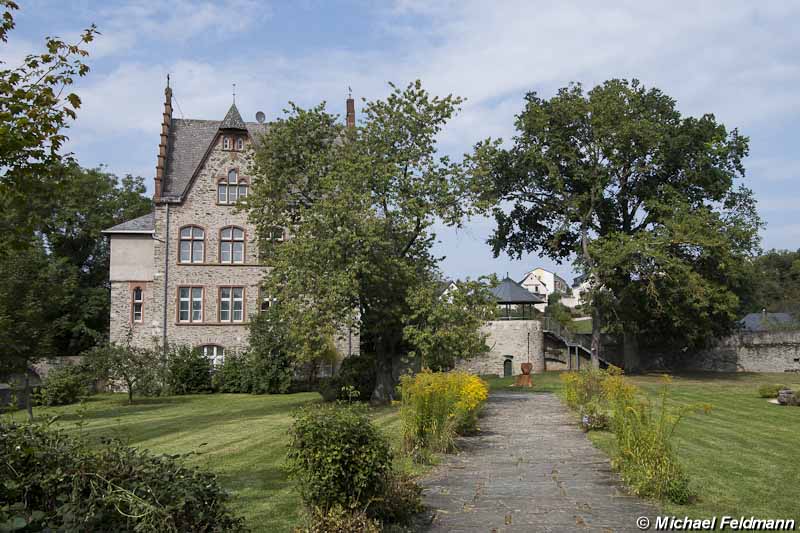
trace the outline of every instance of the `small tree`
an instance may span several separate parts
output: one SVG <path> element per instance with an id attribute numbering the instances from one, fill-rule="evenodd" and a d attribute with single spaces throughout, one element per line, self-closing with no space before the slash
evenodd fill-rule
<path id="1" fill-rule="evenodd" d="M 443 294 L 435 285 L 428 285 L 411 296 L 411 303 L 412 312 L 406 321 L 409 325 L 404 329 L 404 338 L 413 348 L 409 355 L 420 357 L 421 368 L 428 368 L 435 371 L 452 369 L 458 359 L 467 359 L 486 352 L 490 349 L 486 344 L 487 335 L 479 329 L 495 315 L 496 303 L 485 283 L 468 280 L 457 284 L 456 288 Z"/>
<path id="2" fill-rule="evenodd" d="M 170 394 L 187 394 L 208 392 L 212 390 L 211 361 L 197 348 L 193 349 L 187 346 L 173 347 L 167 352 L 167 361 L 166 384 Z"/>
<path id="3" fill-rule="evenodd" d="M 249 347 L 247 355 L 251 393 L 285 393 L 289 391 L 294 373 L 296 360 L 292 353 L 292 347 L 285 320 L 278 305 L 272 305 L 268 310 L 258 315 L 252 322 L 250 326 Z"/>
<path id="4" fill-rule="evenodd" d="M 86 354 L 89 363 L 99 378 L 125 383 L 127 389 L 129 404 L 133 403 L 134 392 L 139 393 L 151 390 L 153 386 L 158 384 L 159 370 L 162 366 L 161 354 L 159 350 L 150 349 L 131 346 L 130 343 L 123 344 L 109 343 L 94 348 Z"/>

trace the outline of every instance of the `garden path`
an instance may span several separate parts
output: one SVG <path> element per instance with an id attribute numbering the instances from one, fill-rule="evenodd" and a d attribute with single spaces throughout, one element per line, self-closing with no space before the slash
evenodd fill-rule
<path id="1" fill-rule="evenodd" d="M 425 503 L 432 509 L 433 517 L 428 532 L 498 532 L 639 531 L 636 520 L 643 515 L 654 521 L 657 510 L 653 505 L 625 493 L 605 454 L 595 448 L 576 424 L 574 417 L 554 394 L 498 392 L 490 396 L 481 419 L 479 434 L 458 439 L 459 454 L 447 456 L 439 466 L 423 480 Z"/>

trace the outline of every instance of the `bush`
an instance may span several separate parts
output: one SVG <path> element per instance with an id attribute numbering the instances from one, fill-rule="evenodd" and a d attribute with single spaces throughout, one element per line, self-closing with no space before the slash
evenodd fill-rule
<path id="1" fill-rule="evenodd" d="M 305 505 L 311 509 L 319 508 L 324 515 L 337 504 L 347 508 L 366 508 L 371 500 L 384 494 L 387 481 L 391 476 L 392 455 L 387 441 L 370 422 L 364 411 L 357 406 L 315 405 L 298 410 L 293 416 L 295 420 L 291 430 L 287 464 L 288 475 L 296 481 Z"/>
<path id="2" fill-rule="evenodd" d="M 371 518 L 364 511 L 346 509 L 339 504 L 326 511 L 316 509 L 311 513 L 310 526 L 302 529 L 296 529 L 295 532 L 310 533 L 381 533 L 382 528 L 379 522 Z"/>
<path id="3" fill-rule="evenodd" d="M 348 400 L 350 395 L 344 391 L 354 390 L 358 391 L 358 398 L 363 401 L 369 401 L 376 384 L 376 376 L 374 358 L 367 355 L 351 355 L 343 360 L 338 372 L 328 382 L 320 385 L 320 391 L 325 401 Z"/>
<path id="4" fill-rule="evenodd" d="M 566 403 L 581 413 L 583 426 L 587 429 L 596 429 L 608 426 L 614 432 L 617 444 L 612 455 L 612 464 L 619 470 L 624 481 L 635 494 L 668 500 L 678 504 L 687 503 L 692 495 L 689 485 L 689 478 L 678 463 L 670 442 L 675 428 L 684 415 L 701 407 L 709 410 L 709 406 L 690 405 L 673 408 L 668 407 L 669 392 L 667 376 L 656 405 L 643 398 L 642 392 L 624 377 L 621 370 L 611 366 L 608 371 L 590 370 L 566 373 L 561 376 L 564 386 L 563 393 Z"/>
<path id="5" fill-rule="evenodd" d="M 228 496 L 220 487 L 214 474 L 184 467 L 172 456 L 156 456 L 110 441 L 98 450 L 89 448 L 85 443 L 63 433 L 38 426 L 0 423 L 0 476 L 4 481 L 0 486 L 0 529 L 79 531 L 126 531 L 149 532 L 206 531 L 244 531 L 243 520 L 232 515 L 228 507 Z"/>
<path id="6" fill-rule="evenodd" d="M 233 352 L 226 355 L 222 363 L 214 372 L 212 378 L 212 384 L 215 390 L 225 393 L 252 393 L 251 371 L 247 354 Z"/>
<path id="7" fill-rule="evenodd" d="M 250 387 L 252 393 L 286 393 L 290 390 L 295 368 L 295 359 L 289 353 L 288 348 L 289 344 L 286 324 L 278 310 L 278 306 L 271 306 L 268 311 L 260 314 L 255 318 L 250 328 L 248 359 L 250 374 Z"/>
<path id="8" fill-rule="evenodd" d="M 488 395 L 488 385 L 477 376 L 462 372 L 435 373 L 428 371 L 423 371 L 413 376 L 408 375 L 401 377 L 400 391 L 402 399 L 400 412 L 406 449 L 413 452 L 420 451 L 425 449 L 438 452 L 447 452 L 454 448 L 454 439 L 457 434 L 475 429 L 477 422 L 477 415 Z"/>
<path id="9" fill-rule="evenodd" d="M 171 349 L 167 357 L 167 368 L 166 383 L 170 393 L 178 395 L 208 392 L 212 391 L 211 362 L 199 349 L 193 349 L 186 346 Z"/>
<path id="10" fill-rule="evenodd" d="M 76 403 L 80 398 L 89 394 L 92 377 L 82 365 L 69 365 L 63 367 L 50 370 L 44 382 L 34 395 L 34 401 L 36 405 L 53 406 Z"/>
<path id="11" fill-rule="evenodd" d="M 377 517 L 384 522 L 396 524 L 409 524 L 414 516 L 424 510 L 422 502 L 422 488 L 411 478 L 404 474 L 395 474 L 387 482 L 384 495 L 374 500 L 367 509 L 369 516 Z"/>
<path id="12" fill-rule="evenodd" d="M 765 384 L 758 387 L 758 393 L 759 397 L 764 398 L 776 398 L 779 391 L 787 388 L 787 386 L 779 384 Z"/>

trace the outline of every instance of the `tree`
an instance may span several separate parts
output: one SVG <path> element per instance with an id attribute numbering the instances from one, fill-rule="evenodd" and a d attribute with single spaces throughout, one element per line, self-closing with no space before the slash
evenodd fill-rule
<path id="1" fill-rule="evenodd" d="M 4 246 L 23 246 L 28 242 L 37 210 L 37 201 L 53 192 L 47 187 L 53 169 L 61 165 L 65 158 L 60 151 L 67 138 L 63 131 L 74 118 L 81 102 L 77 94 L 66 92 L 76 79 L 87 74 L 90 68 L 82 61 L 89 53 L 81 47 L 91 42 L 98 33 L 93 25 L 81 33 L 77 43 L 68 43 L 58 38 L 48 37 L 45 43 L 46 52 L 28 55 L 20 66 L 0 69 L 0 208 L 4 214 L 2 232 Z M 0 21 L 0 42 L 7 42 L 8 34 L 15 26 L 13 12 L 19 8 L 12 0 L 0 0 L 3 11 Z"/>
<path id="2" fill-rule="evenodd" d="M 153 211 L 152 200 L 147 196 L 143 178 L 130 176 L 120 178 L 99 168 L 85 170 L 73 162 L 56 169 L 48 185 L 50 193 L 37 201 L 39 207 L 33 228 L 46 244 L 49 255 L 54 259 L 63 260 L 74 269 L 77 281 L 72 300 L 61 309 L 69 325 L 56 340 L 59 355 L 76 355 L 93 346 L 105 336 L 109 326 L 109 268 L 110 252 L 108 241 L 102 234 L 102 230 Z"/>
<path id="3" fill-rule="evenodd" d="M 562 295 L 558 292 L 554 292 L 549 295 L 546 309 L 545 310 L 545 316 L 551 317 L 564 327 L 568 327 L 572 321 L 572 316 L 569 308 L 562 303 L 561 300 Z"/>
<path id="4" fill-rule="evenodd" d="M 682 118 L 673 99 L 654 88 L 647 89 L 636 80 L 610 80 L 586 93 L 579 83 L 564 87 L 549 101 L 532 92 L 525 97 L 525 108 L 516 120 L 517 135 L 511 148 L 501 149 L 497 142 L 487 141 L 478 144 L 475 157 L 481 167 L 475 190 L 493 211 L 497 226 L 490 241 L 496 255 L 503 251 L 517 258 L 532 251 L 559 261 L 575 256 L 579 267 L 593 280 L 590 297 L 593 314 L 593 360 L 597 364 L 600 322 L 623 334 L 625 369 L 632 372 L 639 367 L 638 340 L 643 337 L 680 346 L 694 346 L 734 328 L 739 300 L 736 293 L 748 282 L 746 265 L 758 247 L 758 230 L 761 226 L 751 191 L 734 183 L 745 175 L 742 160 L 748 153 L 748 139 L 718 123 L 712 114 Z"/>
<path id="5" fill-rule="evenodd" d="M 99 378 L 121 382 L 125 385 L 128 395 L 129 404 L 133 404 L 134 393 L 149 393 L 158 385 L 158 372 L 162 368 L 161 351 L 157 350 L 137 347 L 130 345 L 130 336 L 125 344 L 110 343 L 98 346 L 85 353 L 88 364 Z"/>
<path id="6" fill-rule="evenodd" d="M 286 117 L 275 122 L 265 135 L 256 155 L 257 169 L 248 205 L 251 220 L 258 227 L 259 245 L 267 264 L 273 267 L 265 281 L 265 289 L 285 309 L 294 351 L 301 362 L 320 354 L 329 339 L 352 327 L 360 330 L 362 351 L 375 358 L 377 378 L 373 401 L 386 401 L 394 397 L 394 376 L 400 357 L 410 350 L 403 335 L 409 317 L 414 315 L 412 296 L 438 279 L 437 260 L 431 253 L 434 236 L 429 229 L 436 219 L 458 225 L 467 213 L 465 166 L 436 154 L 436 137 L 463 101 L 457 97 L 431 97 L 417 81 L 402 89 L 393 85 L 389 98 L 365 103 L 360 127 L 349 129 L 339 124 L 336 117 L 326 112 L 323 104 L 306 111 L 291 104 Z M 286 228 L 291 239 L 281 243 L 273 239 L 275 228 Z"/>
<path id="7" fill-rule="evenodd" d="M 292 347 L 286 320 L 282 314 L 283 309 L 277 305 L 271 305 L 269 309 L 255 317 L 250 325 L 249 346 L 248 352 L 250 388 L 252 393 L 286 393 L 290 389 L 296 365 L 296 361 Z"/>
<path id="8" fill-rule="evenodd" d="M 421 367 L 439 371 L 452 369 L 458 359 L 468 359 L 487 352 L 489 348 L 486 344 L 487 335 L 479 330 L 486 322 L 493 319 L 496 311 L 496 303 L 487 286 L 479 281 L 466 281 L 457 283 L 456 288 L 444 294 L 434 285 L 427 285 L 423 289 L 412 295 L 410 305 L 413 313 L 408 317 L 403 339 L 413 348 L 409 354 L 420 359 Z"/>
<path id="9" fill-rule="evenodd" d="M 763 308 L 770 312 L 785 312 L 794 314 L 800 317 L 800 250 L 795 251 L 783 250 L 770 250 L 754 259 L 753 266 L 754 271 L 752 276 L 751 291 L 745 305 L 745 312 L 760 312 Z"/>
<path id="10" fill-rule="evenodd" d="M 57 354 L 57 340 L 70 327 L 62 312 L 65 304 L 71 301 L 73 292 L 77 285 L 77 281 L 74 270 L 63 260 L 54 260 L 48 256 L 41 241 L 35 241 L 25 248 L 0 254 L 0 270 L 2 277 L 0 284 L 0 346 L 4 347 L 0 361 L 0 377 L 23 374 L 24 378 L 25 395 L 29 418 L 33 419 L 28 372 L 30 364 Z"/>

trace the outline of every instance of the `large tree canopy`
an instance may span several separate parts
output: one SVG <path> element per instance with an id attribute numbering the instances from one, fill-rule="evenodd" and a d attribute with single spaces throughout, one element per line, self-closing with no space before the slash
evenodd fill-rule
<path id="1" fill-rule="evenodd" d="M 375 357 L 378 381 L 373 397 L 378 402 L 392 398 L 399 357 L 411 350 L 404 330 L 418 318 L 414 296 L 438 280 L 437 259 L 430 252 L 435 237 L 430 229 L 436 219 L 458 225 L 468 213 L 464 165 L 436 154 L 436 137 L 463 101 L 456 97 L 433 98 L 416 82 L 403 89 L 393 86 L 389 98 L 365 103 L 359 127 L 347 129 L 321 105 L 305 111 L 291 104 L 286 117 L 273 123 L 256 155 L 257 174 L 248 203 L 249 215 L 258 228 L 260 248 L 272 270 L 265 283 L 265 292 L 285 307 L 284 316 L 292 317 L 290 328 L 299 357 L 309 359 L 329 345 L 330 338 L 352 326 L 360 329 L 362 350 Z M 275 240 L 276 228 L 285 228 L 290 238 L 282 243 Z"/>
<path id="2" fill-rule="evenodd" d="M 674 100 L 657 89 L 644 87 L 638 81 L 610 80 L 586 93 L 579 83 L 561 89 L 549 100 L 530 92 L 516 121 L 517 134 L 510 149 L 502 149 L 497 141 L 478 144 L 475 158 L 484 166 L 475 187 L 493 213 L 498 225 L 490 241 L 496 255 L 503 251 L 517 258 L 531 251 L 560 261 L 576 255 L 579 266 L 593 278 L 592 304 L 595 316 L 594 353 L 597 349 L 601 318 L 609 328 L 624 333 L 626 370 L 639 368 L 637 340 L 641 338 L 681 346 L 696 346 L 733 328 L 739 307 L 738 291 L 747 281 L 747 263 L 758 247 L 759 221 L 751 191 L 735 182 L 744 176 L 742 160 L 747 154 L 749 141 L 735 130 L 729 131 L 709 113 L 699 118 L 681 116 Z"/>

